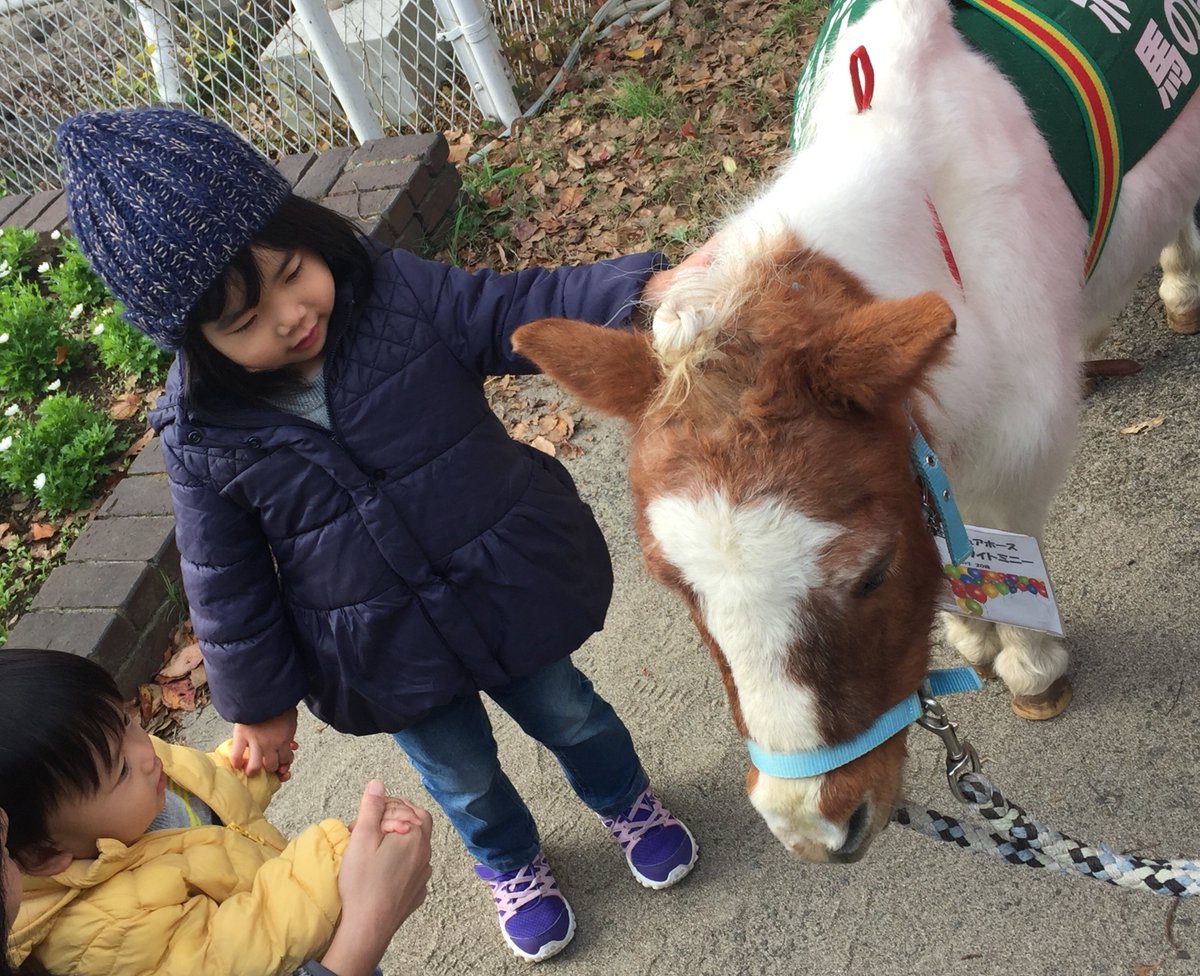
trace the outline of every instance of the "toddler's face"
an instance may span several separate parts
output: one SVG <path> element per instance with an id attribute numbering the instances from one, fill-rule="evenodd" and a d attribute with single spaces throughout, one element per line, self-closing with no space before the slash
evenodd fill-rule
<path id="1" fill-rule="evenodd" d="M 0 931 L 0 952 L 5 944 L 4 935 L 10 930 L 19 909 L 22 895 L 22 885 L 20 873 L 16 863 L 7 853 L 8 820 L 4 812 L 0 810 L 0 882 L 3 888 L 4 919 Z"/>
<path id="2" fill-rule="evenodd" d="M 262 285 L 258 304 L 246 307 L 243 289 L 230 289 L 222 316 L 201 326 L 201 331 L 210 344 L 229 359 L 248 370 L 259 371 L 295 367 L 304 379 L 310 379 L 322 367 L 327 325 L 334 304 L 335 292 L 333 277 L 326 263 L 316 252 L 301 248 L 282 252 L 255 247 L 253 253 L 260 271 Z"/>
<path id="3" fill-rule="evenodd" d="M 100 787 L 93 795 L 75 797 L 61 804 L 47 822 L 50 839 L 56 848 L 77 858 L 91 858 L 97 856 L 97 841 L 101 838 L 113 838 L 130 845 L 143 834 L 164 805 L 166 782 L 162 764 L 155 754 L 149 737 L 137 722 L 127 718 L 127 723 L 123 737 L 114 750 L 112 769 L 99 768 Z"/>

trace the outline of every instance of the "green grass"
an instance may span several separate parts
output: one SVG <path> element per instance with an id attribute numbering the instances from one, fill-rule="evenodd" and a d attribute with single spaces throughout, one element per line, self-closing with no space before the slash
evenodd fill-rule
<path id="1" fill-rule="evenodd" d="M 451 262 L 458 267 L 462 253 L 468 249 L 476 247 L 485 236 L 494 239 L 505 235 L 508 229 L 496 226 L 498 222 L 522 214 L 515 214 L 507 191 L 515 189 L 521 176 L 530 170 L 528 165 L 520 164 L 496 168 L 485 158 L 476 165 L 462 167 L 463 190 L 458 208 L 444 244 Z M 495 186 L 501 189 L 499 201 L 492 207 L 484 198 Z"/>
<path id="2" fill-rule="evenodd" d="M 652 85 L 636 75 L 625 75 L 615 80 L 612 91 L 606 96 L 606 101 L 611 111 L 622 118 L 629 119 L 639 118 L 652 119 L 660 119 L 671 115 L 676 107 L 674 102 L 668 97 L 663 95 L 656 84 Z"/>
<path id="3" fill-rule="evenodd" d="M 814 26 L 816 22 L 824 13 L 827 8 L 826 0 L 785 0 L 776 15 L 772 24 L 768 30 L 768 36 L 773 37 L 785 36 L 792 38 L 798 37 L 807 28 Z"/>

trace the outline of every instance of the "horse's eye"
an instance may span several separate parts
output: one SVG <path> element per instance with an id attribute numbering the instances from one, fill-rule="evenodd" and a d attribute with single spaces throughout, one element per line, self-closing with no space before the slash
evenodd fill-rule
<path id="1" fill-rule="evenodd" d="M 885 580 L 891 564 L 891 557 L 878 565 L 864 578 L 856 585 L 855 595 L 859 597 L 865 597 L 879 588 Z"/>

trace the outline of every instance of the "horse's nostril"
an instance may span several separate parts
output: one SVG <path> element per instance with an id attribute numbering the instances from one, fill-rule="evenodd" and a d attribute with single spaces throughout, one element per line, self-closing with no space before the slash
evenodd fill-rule
<path id="1" fill-rule="evenodd" d="M 845 842 L 835 853 L 844 857 L 852 854 L 859 848 L 866 836 L 870 823 L 870 813 L 869 802 L 863 802 L 854 812 L 847 823 L 847 834 Z"/>

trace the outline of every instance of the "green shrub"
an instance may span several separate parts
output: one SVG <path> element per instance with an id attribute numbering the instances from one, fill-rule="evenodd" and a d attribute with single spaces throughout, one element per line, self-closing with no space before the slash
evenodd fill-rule
<path id="1" fill-rule="evenodd" d="M 58 262 L 52 266 L 47 262 L 38 269 L 51 290 L 63 305 L 70 309 L 78 305 L 90 307 L 108 300 L 109 296 L 105 286 L 95 274 L 80 250 L 75 237 L 62 237 L 58 252 Z"/>
<path id="2" fill-rule="evenodd" d="M 103 309 L 93 317 L 90 340 L 96 348 L 99 359 L 105 367 L 122 372 L 125 376 L 148 377 L 156 382 L 165 373 L 171 362 L 170 354 L 162 352 L 149 339 L 126 323 L 121 316 L 120 303 Z"/>
<path id="3" fill-rule="evenodd" d="M 78 346 L 77 341 L 65 333 L 65 313 L 58 303 L 42 294 L 36 287 L 20 280 L 11 280 L 0 287 L 0 393 L 7 399 L 31 400 L 42 394 L 51 381 L 68 370 Z"/>
<path id="4" fill-rule="evenodd" d="M 0 441 L 0 478 L 11 488 L 36 498 L 39 505 L 54 514 L 81 508 L 89 501 L 91 492 L 100 478 L 108 472 L 107 458 L 116 448 L 116 426 L 106 414 L 93 408 L 78 396 L 59 394 L 47 398 L 38 406 L 36 422 L 11 417 L 9 431 Z"/>
<path id="5" fill-rule="evenodd" d="M 35 232 L 10 226 L 0 231 L 0 280 L 14 275 L 18 275 L 32 268 L 32 261 L 38 242 L 38 236 Z"/>

